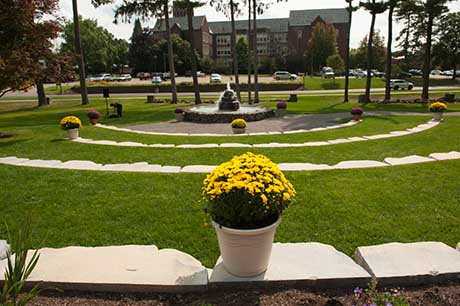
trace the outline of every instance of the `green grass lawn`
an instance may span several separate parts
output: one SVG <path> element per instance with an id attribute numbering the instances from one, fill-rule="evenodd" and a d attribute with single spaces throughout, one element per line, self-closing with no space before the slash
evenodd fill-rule
<path id="1" fill-rule="evenodd" d="M 7 221 L 13 228 L 22 222 L 27 212 L 32 211 L 34 221 L 33 240 L 34 247 L 63 247 L 71 245 L 91 246 L 133 244 L 154 244 L 162 248 L 174 248 L 190 253 L 209 267 L 213 266 L 219 254 L 214 229 L 204 226 L 207 220 L 199 203 L 201 183 L 205 175 L 189 174 L 174 175 L 166 174 L 143 174 L 37 169 L 6 166 L 0 166 L 0 173 L 3 183 L 0 201 L 1 221 Z M 276 242 L 304 242 L 312 241 L 330 244 L 351 256 L 356 247 L 397 241 L 406 242 L 427 240 L 442 241 L 453 246 L 458 242 L 460 217 L 460 191 L 458 183 L 460 160 L 380 169 L 325 171 L 286 174 L 298 191 L 297 201 L 285 214 L 276 236 Z M 0 237 L 6 237 L 5 222 L 0 222 Z"/>
<path id="2" fill-rule="evenodd" d="M 28 211 L 32 211 L 35 223 L 34 247 L 62 247 L 70 245 L 90 246 L 128 244 L 155 244 L 162 248 L 175 248 L 192 254 L 211 268 L 219 254 L 217 243 L 213 229 L 205 226 L 206 218 L 199 203 L 203 174 L 179 174 L 118 173 L 25 168 L 0 165 L 0 175 L 3 185 L 0 192 L 0 238 L 6 237 L 5 220 L 14 227 L 20 225 Z M 458 180 L 460 161 L 449 161 L 387 168 L 286 173 L 298 191 L 298 201 L 285 215 L 276 237 L 277 241 L 288 242 L 315 241 L 331 244 L 350 255 L 357 246 L 397 241 L 411 241 L 434 240 L 454 245 L 458 242 L 460 215 L 460 190 Z M 64 133 L 57 124 L 64 115 L 77 115 L 85 121 L 80 135 L 88 138 L 151 143 L 237 142 L 298 142 L 328 140 L 337 138 L 377 134 L 412 127 L 428 120 L 431 116 L 383 116 L 369 117 L 356 126 L 326 132 L 234 138 L 166 137 L 115 132 L 89 126 L 84 110 L 95 108 L 104 111 L 104 101 L 99 98 L 91 100 L 91 106 L 82 107 L 74 100 L 60 100 L 47 108 L 29 108 L 26 102 L 0 103 L 0 131 L 17 134 L 16 138 L 0 139 L 0 156 L 14 156 L 32 158 L 69 160 L 73 159 L 90 160 L 101 163 L 149 162 L 165 165 L 216 164 L 226 161 L 236 154 L 244 153 L 247 149 L 164 149 L 117 147 L 81 144 L 64 141 Z M 267 155 L 276 162 L 304 162 L 333 164 L 345 160 L 383 160 L 386 156 L 399 157 L 415 154 L 426 156 L 432 152 L 460 151 L 460 117 L 447 117 L 438 127 L 413 135 L 394 138 L 321 147 L 254 149 L 250 151 Z M 123 99 L 125 118 L 109 122 L 121 126 L 174 119 L 174 105 L 158 104 L 146 104 L 143 98 Z M 343 104 L 340 97 L 319 97 L 303 96 L 298 103 L 289 103 L 289 112 L 294 114 L 348 112 L 356 103 Z M 421 104 L 366 104 L 361 106 L 366 110 L 384 110 L 426 112 L 426 106 Z M 449 110 L 460 110 L 460 104 L 451 104 Z"/>

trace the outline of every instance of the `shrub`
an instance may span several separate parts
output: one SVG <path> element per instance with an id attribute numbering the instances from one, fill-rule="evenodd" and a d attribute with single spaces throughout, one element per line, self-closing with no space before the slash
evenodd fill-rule
<path id="1" fill-rule="evenodd" d="M 176 108 L 175 111 L 176 114 L 183 114 L 185 110 L 182 108 Z"/>
<path id="2" fill-rule="evenodd" d="M 78 117 L 72 116 L 67 116 L 62 119 L 60 123 L 61 128 L 65 130 L 71 129 L 80 128 L 82 124 L 81 125 L 81 121 Z"/>
<path id="3" fill-rule="evenodd" d="M 447 105 L 444 103 L 440 102 L 436 102 L 429 105 L 429 111 L 432 112 L 443 112 L 447 110 Z"/>
<path id="4" fill-rule="evenodd" d="M 100 117 L 100 113 L 96 110 L 89 110 L 87 113 L 89 119 L 98 119 Z"/>
<path id="5" fill-rule="evenodd" d="M 363 109 L 359 108 L 352 108 L 351 113 L 353 115 L 362 115 L 363 113 Z"/>
<path id="6" fill-rule="evenodd" d="M 233 120 L 231 124 L 232 128 L 246 128 L 247 126 L 247 122 L 243 119 L 237 119 Z"/>
<path id="7" fill-rule="evenodd" d="M 296 194 L 295 189 L 273 162 L 265 156 L 248 152 L 240 156 L 233 157 L 231 161 L 222 164 L 210 173 L 203 182 L 202 194 L 206 203 L 206 211 L 215 222 L 227 227 L 239 229 L 251 229 L 264 227 L 274 223 L 292 201 Z"/>
<path id="8" fill-rule="evenodd" d="M 277 102 L 277 109 L 287 109 L 287 103 L 283 102 L 279 102 L 278 104 Z"/>

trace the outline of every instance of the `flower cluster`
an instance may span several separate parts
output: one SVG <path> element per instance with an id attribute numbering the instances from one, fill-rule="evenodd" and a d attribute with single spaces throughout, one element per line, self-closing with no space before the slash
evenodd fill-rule
<path id="1" fill-rule="evenodd" d="M 234 120 L 233 120 L 231 124 L 232 128 L 246 128 L 247 126 L 247 124 L 245 120 L 243 119 L 236 119 Z"/>
<path id="2" fill-rule="evenodd" d="M 363 109 L 361 108 L 352 108 L 351 113 L 353 115 L 362 115 L 363 113 Z"/>
<path id="3" fill-rule="evenodd" d="M 436 102 L 429 105 L 429 111 L 432 112 L 443 112 L 447 110 L 447 105 L 444 103 L 440 102 Z"/>
<path id="4" fill-rule="evenodd" d="M 100 117 L 100 113 L 96 110 L 89 110 L 87 113 L 89 119 L 98 119 Z"/>
<path id="5" fill-rule="evenodd" d="M 184 113 L 185 110 L 182 108 L 176 108 L 175 111 L 176 114 L 180 114 Z"/>
<path id="6" fill-rule="evenodd" d="M 278 104 L 277 102 L 277 109 L 287 109 L 287 103 L 283 102 L 279 102 Z"/>
<path id="7" fill-rule="evenodd" d="M 66 116 L 68 117 L 64 117 L 60 122 L 60 125 L 62 129 L 66 130 L 80 128 L 82 124 L 81 125 L 81 121 L 78 117 L 72 116 Z"/>
<path id="8" fill-rule="evenodd" d="M 203 182 L 202 194 L 207 204 L 207 211 L 216 222 L 227 227 L 245 229 L 263 227 L 275 222 L 296 196 L 296 190 L 274 163 L 265 156 L 248 152 L 240 156 L 233 157 L 230 161 L 222 164 L 210 173 Z"/>
<path id="9" fill-rule="evenodd" d="M 353 306 L 409 306 L 409 304 L 404 298 L 401 293 L 400 289 L 392 289 L 388 292 L 379 292 L 377 289 L 377 282 L 372 282 L 369 289 L 365 289 L 358 287 L 354 289 L 354 301 Z"/>

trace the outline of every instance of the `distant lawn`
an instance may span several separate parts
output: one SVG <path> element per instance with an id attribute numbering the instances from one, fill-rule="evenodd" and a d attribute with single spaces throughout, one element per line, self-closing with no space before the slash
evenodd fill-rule
<path id="1" fill-rule="evenodd" d="M 7 166 L 0 166 L 0 175 L 3 179 L 0 197 L 0 237 L 6 237 L 5 220 L 13 228 L 19 226 L 28 212 L 32 212 L 34 221 L 33 236 L 33 247 L 97 246 L 135 244 L 154 244 L 162 248 L 174 248 L 191 254 L 208 267 L 212 268 L 219 254 L 214 228 L 203 226 L 207 219 L 199 203 L 201 183 L 205 174 L 147 174 L 35 169 Z M 458 174 L 460 170 L 460 161 L 449 161 L 387 168 L 287 173 L 298 193 L 297 202 L 287 211 L 274 239 L 279 242 L 319 242 L 331 245 L 351 256 L 356 247 L 392 242 L 439 241 L 455 246 L 460 236 L 460 190 L 458 186 Z"/>
<path id="2" fill-rule="evenodd" d="M 325 90 L 344 89 L 345 85 L 345 78 L 328 79 L 324 79 L 317 77 L 304 77 L 304 86 L 306 90 Z M 349 82 L 350 80 L 350 89 L 362 89 L 366 87 L 366 78 L 360 78 L 350 77 Z M 376 78 L 372 78 L 372 88 L 385 88 L 385 83 L 384 79 Z"/>

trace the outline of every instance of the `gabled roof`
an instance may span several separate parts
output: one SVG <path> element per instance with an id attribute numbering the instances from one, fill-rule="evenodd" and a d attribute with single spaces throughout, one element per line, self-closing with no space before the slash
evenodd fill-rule
<path id="1" fill-rule="evenodd" d="M 288 32 L 289 19 L 285 18 L 279 18 L 275 19 L 257 19 L 257 29 L 268 29 L 272 32 Z M 231 33 L 231 21 L 220 21 L 218 22 L 208 22 L 208 26 L 213 33 L 218 34 Z M 248 20 L 239 20 L 235 22 L 235 26 L 236 30 L 248 30 Z"/>
<path id="2" fill-rule="evenodd" d="M 304 10 L 294 10 L 290 11 L 289 24 L 292 26 L 300 26 L 311 25 L 315 19 L 319 16 L 323 20 L 328 23 L 348 23 L 348 12 L 346 8 L 336 8 L 332 9 L 326 9 Z"/>
<path id="3" fill-rule="evenodd" d="M 186 16 L 184 17 L 178 17 L 170 18 L 170 25 L 171 29 L 176 23 L 181 29 L 181 30 L 186 31 L 188 30 L 188 20 Z M 193 22 L 193 26 L 194 30 L 198 30 L 202 28 L 203 25 L 206 18 L 205 16 L 194 16 L 192 20 Z M 166 30 L 166 28 L 164 20 L 157 20 L 155 25 L 153 29 L 154 32 L 162 32 Z"/>

